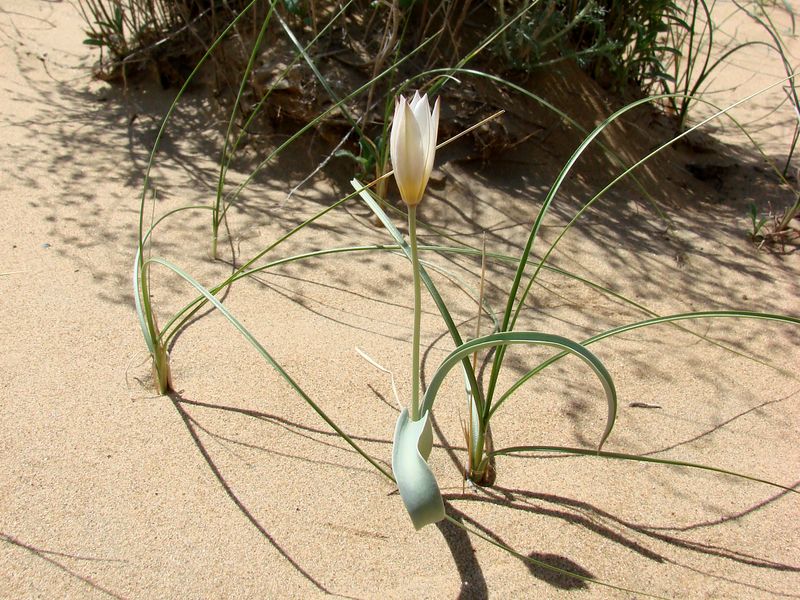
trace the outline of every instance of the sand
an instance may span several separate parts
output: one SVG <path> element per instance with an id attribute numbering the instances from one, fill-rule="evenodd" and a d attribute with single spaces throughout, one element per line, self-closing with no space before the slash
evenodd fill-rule
<path id="1" fill-rule="evenodd" d="M 770 486 L 700 471 L 587 458 L 544 456 L 500 459 L 495 489 L 463 489 L 463 395 L 457 377 L 449 378 L 435 406 L 437 440 L 431 459 L 451 516 L 520 553 L 634 592 L 564 578 L 530 565 L 449 523 L 414 531 L 393 485 L 343 443 L 218 313 L 206 313 L 179 333 L 171 350 L 175 394 L 155 395 L 130 284 L 143 173 L 157 127 L 174 94 L 146 84 L 125 89 L 92 80 L 79 14 L 69 2 L 4 2 L 0 14 L 0 196 L 5 216 L 0 225 L 0 299 L 3 347 L 0 378 L 0 598 L 242 598 L 339 596 L 353 598 L 557 598 L 570 597 L 775 598 L 800 596 L 800 505 L 796 495 Z M 614 377 L 621 406 L 607 450 L 710 464 L 798 489 L 800 420 L 798 327 L 779 323 L 709 320 L 633 332 L 592 346 Z M 786 203 L 789 195 L 740 147 L 734 171 L 718 184 L 697 181 L 672 154 L 645 174 L 674 224 L 669 230 L 634 188 L 623 186 L 565 238 L 552 263 L 622 293 L 659 314 L 734 308 L 799 315 L 800 256 L 757 251 L 748 241 L 746 207 L 750 201 Z M 388 463 L 397 413 L 389 377 L 359 357 L 357 347 L 395 374 L 401 399 L 408 399 L 412 304 L 409 264 L 394 255 L 371 253 L 324 257 L 269 271 L 233 286 L 224 303 L 318 404 L 377 460 Z M 537 141 L 493 167 L 441 155 L 439 175 L 421 209 L 421 218 L 478 245 L 485 230 L 490 251 L 518 255 L 545 190 L 565 156 Z M 340 178 L 318 174 L 291 199 L 284 197 L 314 163 L 300 150 L 255 182 L 229 216 L 231 238 L 222 245 L 222 262 L 208 260 L 209 214 L 200 210 L 167 222 L 156 235 L 153 254 L 171 259 L 207 286 L 222 280 L 233 267 L 348 191 Z M 599 384 L 579 361 L 565 360 L 545 372 L 498 411 L 493 427 L 497 445 L 542 444 L 594 447 L 602 431 L 606 405 Z M 213 199 L 221 123 L 199 94 L 188 97 L 169 132 L 153 176 L 158 192 L 156 213 Z M 520 327 L 582 339 L 607 328 L 645 318 L 642 312 L 562 276 L 545 272 L 520 320 Z M 390 241 L 361 204 L 351 203 L 276 250 L 274 258 L 321 248 Z M 426 294 L 423 321 L 423 380 L 427 382 L 452 345 Z M 550 241 L 602 177 L 587 171 L 560 195 L 543 232 Z M 153 272 L 153 297 L 162 323 L 195 296 L 188 286 L 162 268 Z M 469 296 L 438 272 L 434 276 L 465 336 L 474 331 L 476 308 Z M 775 157 L 785 157 L 793 116 L 785 105 L 760 130 Z M 488 270 L 487 300 L 500 311 L 512 273 L 493 263 Z M 476 288 L 480 268 L 475 260 L 427 257 Z M 504 384 L 549 354 L 535 349 L 510 352 Z M 714 82 L 733 101 L 745 85 L 736 73 Z M 717 135 L 743 147 L 734 130 L 723 127 Z M 737 64 L 744 70 L 764 63 L 757 54 Z M 780 75 L 778 66 L 756 69 L 760 78 Z"/>

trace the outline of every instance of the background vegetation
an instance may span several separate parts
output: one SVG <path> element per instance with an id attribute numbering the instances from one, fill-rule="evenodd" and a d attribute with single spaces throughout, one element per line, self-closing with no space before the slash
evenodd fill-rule
<path id="1" fill-rule="evenodd" d="M 146 75 L 156 76 L 164 87 L 180 86 L 223 31 L 244 12 L 209 56 L 199 77 L 223 107 L 235 106 L 236 119 L 229 132 L 246 129 L 251 133 L 264 128 L 257 119 L 269 118 L 271 126 L 285 124 L 291 128 L 313 122 L 336 136 L 333 153 L 353 158 L 361 175 L 381 176 L 387 169 L 386 126 L 397 83 L 412 78 L 416 86 L 438 91 L 448 69 L 468 67 L 518 85 L 535 73 L 577 65 L 608 90 L 626 99 L 664 93 L 659 107 L 673 117 L 674 133 L 685 131 L 692 106 L 700 102 L 710 77 L 743 47 L 768 44 L 790 77 L 794 71 L 785 53 L 783 39 L 769 12 L 788 9 L 785 5 L 757 2 L 735 6 L 757 21 L 767 33 L 769 41 L 744 41 L 728 47 L 720 56 L 713 53 L 717 23 L 715 4 L 700 0 L 552 0 L 432 1 L 424 0 L 343 1 L 298 0 L 80 0 L 86 24 L 86 43 L 101 51 L 95 72 L 99 78 L 124 82 Z M 440 90 L 452 110 L 443 115 L 443 131 L 450 135 L 491 114 L 492 108 L 480 88 L 466 85 Z M 775 247 L 798 238 L 792 223 L 800 208 L 797 201 L 788 207 L 752 208 L 752 240 L 758 244 Z M 490 134 L 476 141 L 487 156 L 520 140 L 506 129 L 489 124 Z M 794 183 L 790 163 L 800 130 L 796 128 L 778 178 L 784 184 Z M 800 102 L 790 79 L 787 96 L 797 111 Z M 316 117 L 334 104 L 337 108 L 321 120 Z M 389 67 L 389 76 L 378 76 Z M 362 95 L 351 92 L 364 87 Z"/>

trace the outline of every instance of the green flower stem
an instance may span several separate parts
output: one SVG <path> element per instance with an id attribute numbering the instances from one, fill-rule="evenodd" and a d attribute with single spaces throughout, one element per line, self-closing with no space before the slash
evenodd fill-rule
<path id="1" fill-rule="evenodd" d="M 409 241 L 411 249 L 411 258 L 413 273 L 414 297 L 414 319 L 412 349 L 412 387 L 411 420 L 416 422 L 420 417 L 419 411 L 420 379 L 420 336 L 421 314 L 421 296 L 420 273 L 416 234 L 416 206 L 409 206 L 408 214 L 409 224 Z"/>

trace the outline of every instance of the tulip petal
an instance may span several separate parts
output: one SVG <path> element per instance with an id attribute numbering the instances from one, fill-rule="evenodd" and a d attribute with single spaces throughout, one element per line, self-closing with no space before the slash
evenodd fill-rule
<path id="1" fill-rule="evenodd" d="M 427 186 L 428 180 L 432 171 L 435 157 L 438 133 L 438 129 L 440 109 L 440 101 L 438 97 L 434 106 L 433 112 L 429 119 L 427 144 L 424 149 L 426 153 L 425 168 L 425 177 L 424 186 Z"/>
<path id="2" fill-rule="evenodd" d="M 403 409 L 398 419 L 395 432 L 392 456 L 392 468 L 404 504 L 416 529 L 441 520 L 445 517 L 444 503 L 437 482 L 426 461 L 430 454 L 433 441 L 429 412 L 417 421 L 411 421 L 407 409 Z"/>
<path id="3" fill-rule="evenodd" d="M 417 205 L 421 199 L 419 192 L 419 183 L 424 171 L 420 130 L 410 106 L 404 102 L 402 106 L 403 113 L 400 122 L 396 155 L 393 159 L 396 180 L 404 201 L 410 205 Z"/>
<path id="4" fill-rule="evenodd" d="M 396 165 L 399 154 L 400 131 L 404 128 L 403 119 L 405 113 L 403 108 L 406 103 L 404 96 L 399 96 L 396 101 L 393 119 L 393 123 L 390 134 L 390 152 L 392 164 Z"/>
<path id="5" fill-rule="evenodd" d="M 393 122 L 390 135 L 390 152 L 395 178 L 404 202 L 410 206 L 415 206 L 420 202 L 424 194 L 434 162 L 439 116 L 439 102 L 438 98 L 432 114 L 427 95 L 420 95 L 418 90 L 410 102 L 400 95 L 396 101 Z"/>
<path id="6" fill-rule="evenodd" d="M 427 95 L 423 95 L 418 101 L 412 102 L 411 107 L 416 122 L 420 130 L 421 137 L 420 138 L 423 151 L 427 150 L 429 144 L 427 139 L 430 137 L 431 121 L 430 107 L 428 102 Z"/>

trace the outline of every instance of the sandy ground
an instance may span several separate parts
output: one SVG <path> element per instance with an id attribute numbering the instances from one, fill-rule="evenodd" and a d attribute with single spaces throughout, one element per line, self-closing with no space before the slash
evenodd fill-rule
<path id="1" fill-rule="evenodd" d="M 770 486 L 697 471 L 576 457 L 500 459 L 497 486 L 487 490 L 464 489 L 461 476 L 463 397 L 457 377 L 448 381 L 436 406 L 437 441 L 431 460 L 452 517 L 525 555 L 636 592 L 626 592 L 557 576 L 527 563 L 450 524 L 414 531 L 393 486 L 341 441 L 221 316 L 207 312 L 177 335 L 171 352 L 175 394 L 155 396 L 130 286 L 143 170 L 159 122 L 172 95 L 146 86 L 126 92 L 91 80 L 78 14 L 68 2 L 0 1 L 0 195 L 6 216 L 0 223 L 0 328 L 3 344 L 0 372 L 0 598 L 241 598 L 338 596 L 354 598 L 556 598 L 569 597 L 780 598 L 800 596 L 800 505 L 796 495 Z M 800 401 L 798 329 L 782 323 L 708 320 L 629 333 L 593 347 L 613 375 L 620 395 L 619 421 L 605 449 L 715 465 L 798 488 Z M 735 308 L 799 315 L 800 257 L 757 252 L 747 241 L 747 202 L 786 202 L 787 192 L 769 181 L 762 168 L 745 162 L 717 186 L 695 180 L 682 166 L 645 173 L 656 196 L 669 203 L 670 230 L 633 188 L 621 188 L 565 238 L 553 263 L 609 287 L 659 314 Z M 388 377 L 356 355 L 357 346 L 395 374 L 401 398 L 408 398 L 412 300 L 408 264 L 391 254 L 372 253 L 321 258 L 270 271 L 232 287 L 224 302 L 316 402 L 378 460 L 388 463 L 397 411 Z M 478 246 L 484 231 L 489 251 L 518 255 L 544 192 L 563 157 L 523 151 L 488 170 L 475 161 L 441 161 L 441 174 L 421 209 L 423 219 Z M 153 249 L 210 286 L 231 272 L 230 257 L 240 262 L 348 191 L 336 180 L 316 177 L 289 201 L 285 190 L 309 169 L 301 152 L 282 161 L 246 191 L 228 219 L 232 236 L 219 263 L 208 260 L 208 212 L 184 212 L 159 228 Z M 546 371 L 499 410 L 493 426 L 497 445 L 546 444 L 593 447 L 603 429 L 605 400 L 595 379 L 578 361 L 566 360 Z M 186 204 L 208 204 L 213 196 L 221 124 L 200 98 L 190 95 L 172 124 L 154 172 L 158 214 Z M 610 327 L 644 318 L 643 312 L 562 275 L 544 273 L 518 326 L 582 339 Z M 353 202 L 275 250 L 274 258 L 314 249 L 389 241 L 361 205 Z M 453 346 L 427 297 L 423 322 L 425 382 Z M 166 270 L 154 270 L 152 292 L 162 323 L 195 295 Z M 598 179 L 584 172 L 557 201 L 543 233 L 552 240 Z M 435 277 L 466 337 L 474 330 L 476 310 L 468 295 L 437 271 Z M 512 273 L 494 263 L 488 269 L 488 301 L 500 310 Z M 475 288 L 480 268 L 475 260 L 428 257 Z M 787 140 L 770 152 L 785 157 L 791 114 L 785 106 L 764 129 L 769 140 Z M 504 384 L 548 355 L 543 351 L 510 352 Z M 424 242 L 441 240 L 425 229 Z"/>

